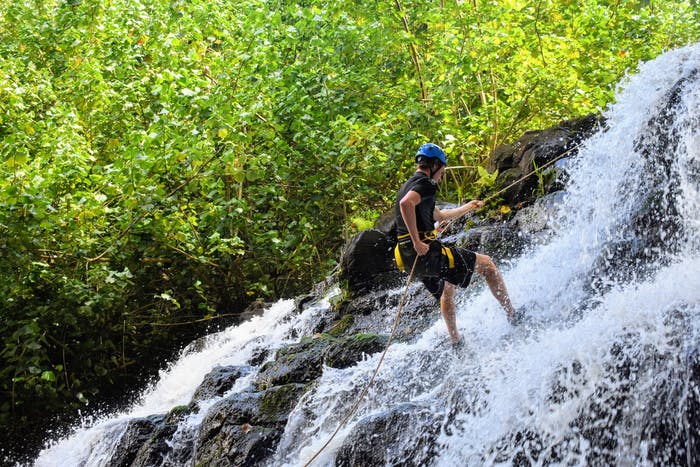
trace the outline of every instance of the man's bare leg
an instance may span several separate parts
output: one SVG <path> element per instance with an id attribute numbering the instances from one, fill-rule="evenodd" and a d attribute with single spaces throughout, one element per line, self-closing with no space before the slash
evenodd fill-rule
<path id="1" fill-rule="evenodd" d="M 455 311 L 454 295 L 455 291 L 455 287 L 452 283 L 445 282 L 443 291 L 441 295 L 440 302 L 441 313 L 447 327 L 448 333 L 452 343 L 458 343 L 460 340 L 460 336 L 457 330 Z"/>
<path id="2" fill-rule="evenodd" d="M 476 272 L 484 277 L 492 293 L 506 312 L 509 318 L 512 319 L 516 316 L 516 312 L 510 300 L 505 283 L 502 276 L 490 257 L 482 254 L 476 254 L 475 272 Z"/>

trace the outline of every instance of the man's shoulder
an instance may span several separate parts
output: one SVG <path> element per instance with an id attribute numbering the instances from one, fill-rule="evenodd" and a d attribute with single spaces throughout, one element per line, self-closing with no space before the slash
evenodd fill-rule
<path id="1" fill-rule="evenodd" d="M 417 191 L 421 191 L 426 193 L 434 193 L 437 189 L 435 180 L 427 176 L 426 174 L 420 173 L 421 176 L 419 177 L 412 178 L 412 189 Z"/>
<path id="2" fill-rule="evenodd" d="M 437 191 L 437 188 L 434 181 L 427 175 L 421 172 L 416 172 L 400 187 L 398 194 L 398 199 L 402 198 L 407 193 L 410 191 L 415 191 L 423 198 L 434 196 Z"/>

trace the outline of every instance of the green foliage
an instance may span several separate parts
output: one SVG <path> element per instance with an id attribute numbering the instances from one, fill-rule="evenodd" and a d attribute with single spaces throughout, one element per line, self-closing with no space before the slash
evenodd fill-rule
<path id="1" fill-rule="evenodd" d="M 556 175 L 556 172 L 552 170 L 546 171 L 538 167 L 535 161 L 533 161 L 534 169 L 537 179 L 536 196 L 543 196 L 546 192 L 546 187 L 553 182 Z"/>
<path id="2" fill-rule="evenodd" d="M 190 326 L 163 326 L 210 317 L 236 309 L 254 298 L 288 296 L 304 289 L 332 269 L 345 236 L 390 208 L 395 189 L 412 167 L 411 153 L 427 139 L 444 145 L 452 163 L 469 169 L 445 180 L 444 198 L 472 197 L 491 176 L 478 169 L 491 149 L 525 131 L 601 109 L 612 100 L 615 83 L 641 60 L 700 37 L 697 8 L 691 2 L 510 0 L 503 2 L 279 2 L 200 0 L 23 1 L 0 0 L 0 258 L 2 317 L 0 424 L 20 423 L 99 399 L 198 331 Z"/>
<path id="3" fill-rule="evenodd" d="M 479 166 L 477 172 L 478 170 L 479 178 L 473 183 L 478 187 L 484 189 L 489 189 L 493 187 L 498 176 L 498 170 L 496 170 L 492 173 L 490 173 L 483 167 Z"/>

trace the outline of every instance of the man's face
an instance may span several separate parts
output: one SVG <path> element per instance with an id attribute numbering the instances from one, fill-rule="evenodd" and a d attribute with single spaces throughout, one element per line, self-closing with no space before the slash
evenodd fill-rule
<path id="1" fill-rule="evenodd" d="M 445 170 L 445 166 L 443 164 L 434 174 L 432 178 L 437 182 L 439 182 L 441 179 L 443 175 Z"/>

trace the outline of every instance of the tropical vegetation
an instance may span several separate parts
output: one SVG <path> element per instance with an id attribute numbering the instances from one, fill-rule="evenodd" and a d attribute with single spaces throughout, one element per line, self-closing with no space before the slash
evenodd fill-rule
<path id="1" fill-rule="evenodd" d="M 474 195 L 488 152 L 526 131 L 601 110 L 613 100 L 616 85 L 642 61 L 700 38 L 698 1 L 526 0 L 415 1 L 131 0 L 0 0 L 0 298 L 2 305 L 0 320 L 0 425 L 13 426 L 14 440 L 45 428 L 56 417 L 67 421 L 88 404 L 119 400 L 125 389 L 141 383 L 183 344 L 252 301 L 296 295 L 333 270 L 345 239 L 390 208 L 396 186 L 410 171 L 416 146 L 428 140 L 444 145 L 455 169 L 441 196 L 457 201 Z"/>

